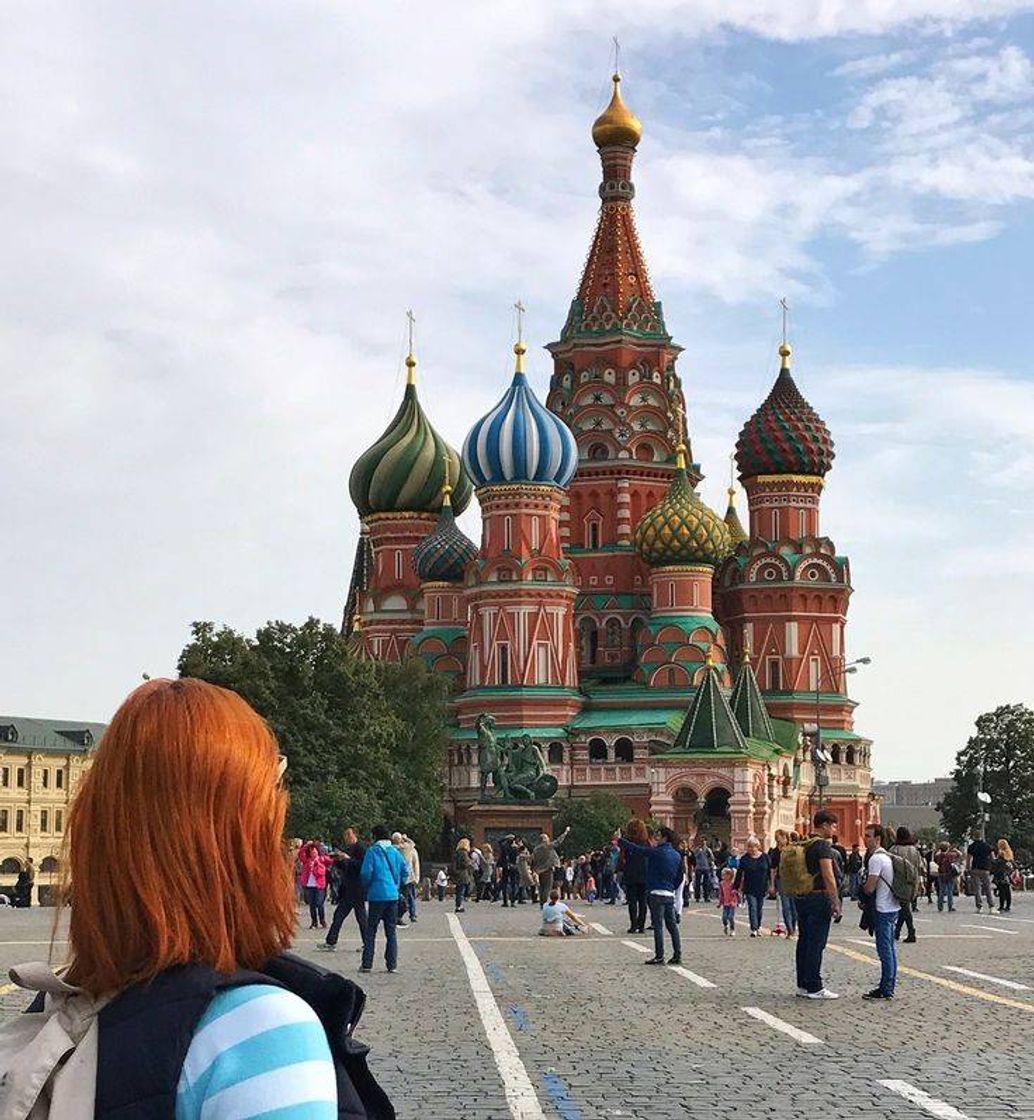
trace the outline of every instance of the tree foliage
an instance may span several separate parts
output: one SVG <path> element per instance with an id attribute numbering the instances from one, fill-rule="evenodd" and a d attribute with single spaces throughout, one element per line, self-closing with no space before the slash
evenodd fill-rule
<path id="1" fill-rule="evenodd" d="M 288 760 L 287 781 L 292 798 L 288 827 L 292 835 L 338 838 L 348 824 L 366 832 L 379 821 L 409 834 L 426 850 L 437 842 L 441 827 L 442 775 L 446 746 L 446 684 L 415 658 L 400 665 L 373 662 L 354 655 L 336 629 L 311 618 L 300 627 L 277 621 L 261 627 L 252 638 L 209 622 L 193 623 L 192 637 L 179 658 L 180 675 L 198 677 L 238 692 L 270 723 Z"/>
<path id="2" fill-rule="evenodd" d="M 614 832 L 625 824 L 631 815 L 619 797 L 610 792 L 595 792 L 584 798 L 573 798 L 565 801 L 555 817 L 554 826 L 556 835 L 569 826 L 571 831 L 563 849 L 572 856 L 606 847 Z"/>
<path id="3" fill-rule="evenodd" d="M 981 806 L 976 796 L 984 773 L 983 787 L 991 797 L 987 834 L 990 841 L 1005 836 L 1021 858 L 1029 861 L 1034 850 L 1034 711 L 1022 704 L 1000 706 L 976 719 L 976 733 L 958 753 L 953 773 L 954 787 L 944 798 L 940 806 L 944 827 L 953 839 L 960 841 L 979 830 Z"/>

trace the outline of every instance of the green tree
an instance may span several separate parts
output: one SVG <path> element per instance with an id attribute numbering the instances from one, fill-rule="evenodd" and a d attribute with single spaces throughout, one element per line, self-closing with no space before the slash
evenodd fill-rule
<path id="1" fill-rule="evenodd" d="M 991 797 L 987 835 L 992 842 L 1000 837 L 1007 837 L 1019 856 L 1028 862 L 1034 850 L 1034 711 L 1022 704 L 1000 706 L 976 719 L 976 733 L 958 753 L 953 773 L 954 787 L 944 798 L 940 806 L 944 827 L 955 840 L 963 840 L 967 834 L 979 831 L 982 806 L 977 798 L 983 772 L 983 788 Z"/>
<path id="2" fill-rule="evenodd" d="M 597 792 L 583 798 L 572 798 L 565 801 L 556 815 L 554 829 L 557 835 L 569 826 L 571 832 L 564 845 L 564 850 L 572 856 L 606 847 L 614 832 L 625 824 L 631 815 L 627 807 L 615 794 L 607 792 Z"/>
<path id="3" fill-rule="evenodd" d="M 354 655 L 336 629 L 311 618 L 300 626 L 274 621 L 260 628 L 252 638 L 209 622 L 197 622 L 177 664 L 181 675 L 205 679 L 238 692 L 270 723 L 288 760 L 287 782 L 293 798 L 287 827 L 293 835 L 336 837 L 350 824 L 366 832 L 380 820 L 410 834 L 426 852 L 438 841 L 441 827 L 442 772 L 446 748 L 447 685 L 415 658 L 401 665 L 376 663 Z"/>

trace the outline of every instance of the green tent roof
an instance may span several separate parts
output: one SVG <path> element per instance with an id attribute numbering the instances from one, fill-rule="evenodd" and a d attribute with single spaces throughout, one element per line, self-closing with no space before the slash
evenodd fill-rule
<path id="1" fill-rule="evenodd" d="M 771 742 L 775 739 L 770 719 L 760 691 L 752 665 L 748 659 L 743 662 L 734 686 L 730 700 L 730 706 L 737 721 L 745 736 Z"/>
<path id="2" fill-rule="evenodd" d="M 746 750 L 745 738 L 719 685 L 717 671 L 713 665 L 709 665 L 673 745 L 673 752 L 682 753 L 693 750 Z"/>

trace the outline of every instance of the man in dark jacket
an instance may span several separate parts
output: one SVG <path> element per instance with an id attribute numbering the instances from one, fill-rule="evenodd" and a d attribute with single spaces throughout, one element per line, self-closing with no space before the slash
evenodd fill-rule
<path id="1" fill-rule="evenodd" d="M 635 844 L 621 836 L 619 841 L 624 851 L 644 853 L 646 860 L 646 882 L 650 914 L 653 925 L 655 948 L 654 957 L 643 963 L 651 965 L 664 965 L 664 928 L 668 930 L 672 944 L 672 955 L 667 964 L 681 964 L 681 937 L 675 915 L 675 891 L 682 878 L 683 868 L 682 855 L 678 848 L 678 837 L 671 829 L 663 827 L 658 830 L 654 846 Z"/>
<path id="2" fill-rule="evenodd" d="M 499 865 L 501 876 L 502 904 L 503 908 L 516 905 L 519 888 L 519 882 L 517 866 L 517 851 L 516 838 L 514 834 L 507 834 L 500 843 Z"/>
<path id="3" fill-rule="evenodd" d="M 335 951 L 342 925 L 350 912 L 354 912 L 361 939 L 365 941 L 367 928 L 365 894 L 360 874 L 366 848 L 359 840 L 353 828 L 347 828 L 344 835 L 344 847 L 334 852 L 333 857 L 341 873 L 338 900 L 325 943 L 316 946 L 323 951 Z"/>

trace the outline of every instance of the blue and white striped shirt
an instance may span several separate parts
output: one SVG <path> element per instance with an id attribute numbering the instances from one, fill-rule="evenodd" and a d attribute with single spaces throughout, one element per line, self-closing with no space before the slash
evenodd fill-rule
<path id="1" fill-rule="evenodd" d="M 247 985 L 217 993 L 199 1023 L 186 1055 L 177 1090 L 175 1120 L 250 1120 L 259 1116 L 271 1120 L 337 1120 L 337 1099 L 335 1073 L 326 1034 L 314 1011 L 295 994 L 270 985 Z"/>

